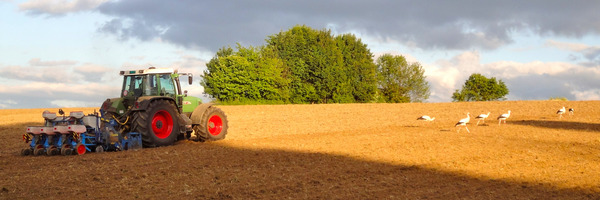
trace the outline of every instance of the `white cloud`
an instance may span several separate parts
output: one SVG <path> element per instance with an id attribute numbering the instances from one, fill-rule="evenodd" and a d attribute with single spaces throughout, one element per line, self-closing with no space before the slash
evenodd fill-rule
<path id="1" fill-rule="evenodd" d="M 600 89 L 590 89 L 592 90 L 582 91 L 572 91 L 572 93 L 575 97 L 575 100 L 600 100 Z"/>
<path id="2" fill-rule="evenodd" d="M 60 99 L 62 100 L 54 100 L 50 102 L 53 105 L 59 107 L 98 107 L 99 105 L 95 102 L 82 101 L 68 100 Z"/>
<path id="3" fill-rule="evenodd" d="M 69 68 L 63 67 L 51 66 L 53 67 L 29 67 L 11 66 L 0 68 L 0 77 L 11 79 L 26 80 L 38 81 L 47 82 L 71 82 L 74 80 L 69 77 Z"/>
<path id="4" fill-rule="evenodd" d="M 0 77 L 15 80 L 21 80 L 38 82 L 61 83 L 69 83 L 73 84 L 77 83 L 94 82 L 108 82 L 108 84 L 112 84 L 112 82 L 116 81 L 115 77 L 120 79 L 117 70 L 99 65 L 87 63 L 77 66 L 71 66 L 59 65 L 56 63 L 77 63 L 74 61 L 51 61 L 43 66 L 10 66 L 0 67 Z"/>
<path id="5" fill-rule="evenodd" d="M 382 52 L 378 52 L 374 53 L 374 61 L 375 61 L 381 56 L 385 54 L 388 54 L 398 56 L 403 56 L 406 60 L 407 62 L 412 63 L 418 62 L 420 63 L 415 57 L 409 54 L 404 54 L 398 51 L 384 51 Z"/>
<path id="6" fill-rule="evenodd" d="M 117 76 L 118 72 L 115 69 L 102 66 L 88 63 L 73 68 L 74 73 L 78 76 L 79 80 L 84 80 L 88 82 L 95 82 L 110 83 L 117 80 L 114 78 L 119 76 Z"/>
<path id="7" fill-rule="evenodd" d="M 431 86 L 431 93 L 429 101 L 434 102 L 444 102 L 451 101 L 452 94 L 456 89 L 460 89 L 465 80 L 473 73 L 482 73 L 483 70 L 480 63 L 480 56 L 478 52 L 474 51 L 466 51 L 468 52 L 463 52 L 449 59 L 441 59 L 432 64 L 423 64 L 425 71 L 425 75 Z"/>
<path id="8" fill-rule="evenodd" d="M 6 85 L 0 85 L 0 94 L 9 95 L 14 95 L 16 94 L 34 97 L 45 98 L 64 98 L 61 96 L 95 96 L 99 94 L 106 94 L 115 91 L 118 93 L 119 88 L 114 88 L 117 86 L 113 86 L 96 83 L 89 83 L 85 84 L 81 83 L 75 83 L 71 84 L 65 83 L 31 82 L 23 85 L 12 86 Z"/>
<path id="9" fill-rule="evenodd" d="M 586 61 L 581 64 L 594 67 L 600 65 L 600 46 L 590 46 L 586 44 L 578 43 L 574 43 L 564 42 L 552 40 L 548 40 L 546 43 L 547 46 L 549 46 L 564 50 L 571 51 L 577 54 L 581 54 Z M 574 59 L 579 59 L 573 55 L 572 55 Z"/>
<path id="10" fill-rule="evenodd" d="M 72 12 L 77 12 L 94 9 L 101 5 L 109 0 L 31 0 L 20 4 L 18 8 L 22 11 L 26 11 L 32 14 L 39 14 L 60 15 Z"/>
<path id="11" fill-rule="evenodd" d="M 462 79 L 458 79 L 463 77 L 460 73 L 457 68 L 445 67 L 439 68 L 428 65 L 424 65 L 426 78 L 430 85 L 431 86 L 430 91 L 431 93 L 429 101 L 434 102 L 446 102 L 451 100 L 451 96 L 455 89 L 461 89 L 456 86 Z"/>
<path id="12" fill-rule="evenodd" d="M 74 69 L 75 72 L 90 74 L 100 74 L 109 72 L 113 72 L 114 70 L 111 68 L 106 67 L 98 65 L 86 63 L 86 64 L 76 67 Z"/>
<path id="13" fill-rule="evenodd" d="M 531 74 L 544 75 L 544 74 L 551 75 L 558 75 L 563 74 L 567 71 L 575 68 L 579 66 L 570 63 L 558 62 L 543 62 L 537 61 L 526 63 L 521 63 L 509 61 L 500 61 L 485 65 L 484 68 L 488 69 L 491 73 L 501 77 L 508 78 L 514 78 L 520 76 Z"/>
<path id="14" fill-rule="evenodd" d="M 21 85 L 13 86 L 0 84 L 0 96 L 6 97 L 10 96 L 12 100 L 19 103 L 9 105 L 10 107 L 21 108 L 46 108 L 58 106 L 65 107 L 80 106 L 85 105 L 94 107 L 99 106 L 105 99 L 110 98 L 118 97 L 120 88 L 120 85 L 106 85 L 98 83 L 59 83 L 37 82 L 30 82 Z M 0 104 L 7 104 L 1 102 Z"/>
<path id="15" fill-rule="evenodd" d="M 184 73 L 191 73 L 195 76 L 194 77 L 195 80 L 199 78 L 199 76 L 204 74 L 204 70 L 206 69 L 206 61 L 200 58 L 193 55 L 187 54 L 184 52 L 180 51 L 178 53 L 180 57 L 177 61 L 173 62 L 170 67 L 174 68 L 175 69 L 179 69 L 179 72 Z"/>
<path id="16" fill-rule="evenodd" d="M 74 61 L 67 60 L 55 61 L 43 61 L 39 58 L 32 58 L 29 62 L 30 66 L 67 66 L 74 65 L 78 62 Z"/>
<path id="17" fill-rule="evenodd" d="M 579 52 L 584 50 L 590 48 L 588 45 L 576 43 L 572 43 L 564 42 L 553 40 L 548 40 L 547 42 L 546 40 L 546 45 L 549 46 L 556 47 L 556 48 Z"/>
<path id="18" fill-rule="evenodd" d="M 13 106 L 19 104 L 16 101 L 12 100 L 0 100 L 0 109 L 5 109 L 13 107 Z"/>

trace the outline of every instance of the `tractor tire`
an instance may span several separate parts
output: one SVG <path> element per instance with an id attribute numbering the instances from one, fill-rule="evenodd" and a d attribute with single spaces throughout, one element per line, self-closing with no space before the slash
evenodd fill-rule
<path id="1" fill-rule="evenodd" d="M 71 146 L 67 144 L 63 144 L 61 147 L 61 155 L 68 156 L 66 155 L 71 155 L 73 151 L 71 148 Z"/>
<path id="2" fill-rule="evenodd" d="M 193 126 L 193 128 L 196 133 L 198 141 L 213 141 L 220 140 L 224 139 L 227 133 L 228 126 L 228 122 L 227 117 L 224 112 L 220 109 L 216 107 L 211 106 L 205 111 L 199 124 Z"/>
<path id="3" fill-rule="evenodd" d="M 132 132 L 137 132 L 141 134 L 143 147 L 155 147 L 172 145 L 177 139 L 179 132 L 179 121 L 177 118 L 178 113 L 176 107 L 172 104 L 165 100 L 158 100 L 151 102 L 146 111 L 141 111 L 133 113 Z"/>
<path id="4" fill-rule="evenodd" d="M 39 145 L 37 145 L 34 150 L 33 153 L 33 155 L 38 156 L 40 156 L 44 154 L 45 152 L 45 148 L 44 150 L 43 146 Z"/>
<path id="5" fill-rule="evenodd" d="M 27 156 L 32 154 L 33 153 L 31 149 L 32 148 L 25 148 L 21 150 L 21 156 Z"/>
<path id="6" fill-rule="evenodd" d="M 76 145 L 75 150 L 77 154 L 77 155 L 81 155 L 85 154 L 87 150 L 85 146 L 86 145 L 84 145 L 80 143 Z"/>
<path id="7" fill-rule="evenodd" d="M 96 154 L 97 153 L 101 153 L 105 151 L 104 150 L 103 146 L 99 145 L 97 145 L 95 149 Z"/>
<path id="8" fill-rule="evenodd" d="M 52 146 L 49 147 L 46 152 L 47 155 L 50 156 L 58 155 L 60 153 L 57 147 L 52 145 Z"/>

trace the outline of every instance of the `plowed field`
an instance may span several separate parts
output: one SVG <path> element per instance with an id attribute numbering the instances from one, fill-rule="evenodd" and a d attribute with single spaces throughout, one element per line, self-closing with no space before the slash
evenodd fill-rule
<path id="1" fill-rule="evenodd" d="M 182 141 L 173 146 L 119 152 L 89 153 L 79 156 L 20 156 L 19 151 L 25 145 L 21 139 L 26 125 L 38 125 L 42 123 L 41 112 L 46 109 L 0 110 L 0 199 L 57 199 L 61 198 L 108 199 L 252 199 L 510 199 L 600 199 L 600 101 L 505 101 L 501 102 L 310 105 L 244 106 L 220 106 L 228 116 L 230 128 L 226 139 L 215 142 L 198 143 Z M 459 133 L 454 124 L 471 112 L 470 134 L 463 128 Z M 556 112 L 561 106 L 576 108 L 573 117 L 566 114 L 560 119 Z M 513 111 L 506 124 L 499 125 L 495 118 L 508 110 Z M 475 115 L 491 112 L 490 118 L 476 126 Z M 429 115 L 437 118 L 432 122 L 416 121 L 420 115 Z M 64 110 L 82 110 L 90 114 L 94 108 Z"/>

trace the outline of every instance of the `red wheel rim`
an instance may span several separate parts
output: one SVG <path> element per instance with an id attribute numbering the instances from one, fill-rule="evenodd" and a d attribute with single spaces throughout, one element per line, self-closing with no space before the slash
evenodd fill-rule
<path id="1" fill-rule="evenodd" d="M 173 120 L 171 116 L 167 111 L 163 110 L 159 111 L 153 116 L 152 121 L 152 129 L 157 138 L 163 139 L 168 137 L 171 133 L 173 129 Z"/>
<path id="2" fill-rule="evenodd" d="M 77 153 L 80 155 L 84 154 L 86 151 L 86 149 L 84 145 L 80 144 L 77 146 Z"/>
<path id="3" fill-rule="evenodd" d="M 208 130 L 211 135 L 216 136 L 220 134 L 223 128 L 223 122 L 220 116 L 216 115 L 214 115 L 210 117 L 208 121 Z"/>

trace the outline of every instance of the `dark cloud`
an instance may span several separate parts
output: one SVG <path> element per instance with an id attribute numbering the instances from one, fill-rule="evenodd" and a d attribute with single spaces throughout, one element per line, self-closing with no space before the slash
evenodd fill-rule
<path id="1" fill-rule="evenodd" d="M 182 1 L 130 0 L 107 2 L 99 7 L 100 12 L 116 18 L 107 22 L 98 30 L 118 35 L 124 39 L 134 38 L 146 40 L 158 37 L 166 41 L 188 47 L 198 47 L 213 50 L 238 42 L 249 45 L 262 45 L 267 36 L 286 30 L 295 25 L 302 24 L 318 29 L 334 25 L 339 32 L 359 31 L 375 38 L 391 39 L 426 49 L 468 49 L 472 48 L 493 49 L 512 42 L 511 33 L 518 31 L 530 31 L 536 34 L 546 34 L 574 37 L 600 33 L 600 22 L 592 19 L 600 19 L 600 3 L 593 1 L 474 1 L 470 0 L 456 1 L 338 1 L 206 1 L 186 0 Z"/>
<path id="2" fill-rule="evenodd" d="M 597 88 L 597 80 L 600 80 L 600 72 L 581 66 L 583 67 L 575 67 L 556 74 L 550 74 L 546 73 L 538 74 L 525 74 L 512 78 L 504 79 L 510 91 L 511 96 L 519 100 L 528 100 L 535 99 L 539 100 L 548 99 L 551 97 L 565 97 L 570 100 L 585 100 L 593 97 L 590 96 L 576 96 L 576 94 L 583 92 L 588 92 L 591 94 L 595 94 L 594 92 Z"/>
<path id="3" fill-rule="evenodd" d="M 581 52 L 585 58 L 586 58 L 589 63 L 593 63 L 590 65 L 588 63 L 588 66 L 600 66 L 600 48 L 598 47 L 590 47 L 585 49 Z"/>
<path id="4" fill-rule="evenodd" d="M 19 10 L 20 10 L 32 15 L 45 15 L 51 17 L 55 17 L 64 16 L 65 14 L 90 10 L 95 8 L 99 5 L 107 1 L 108 0 L 56 0 L 52 1 L 44 0 L 31 0 L 19 4 Z"/>
<path id="5" fill-rule="evenodd" d="M 545 74 L 540 75 L 536 74 L 531 74 L 533 75 L 522 76 L 511 79 L 504 80 L 506 85 L 509 89 L 509 99 L 526 100 L 544 100 L 548 99 L 552 97 L 565 97 L 571 100 L 575 100 L 575 97 L 572 93 L 572 89 L 568 86 L 561 84 L 561 81 L 558 81 L 557 77 Z"/>

